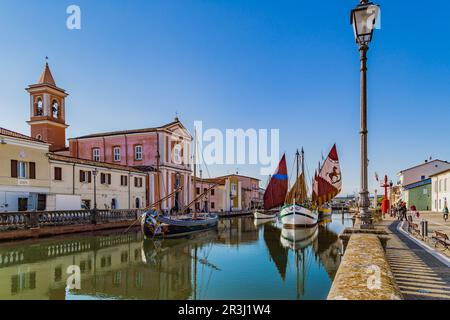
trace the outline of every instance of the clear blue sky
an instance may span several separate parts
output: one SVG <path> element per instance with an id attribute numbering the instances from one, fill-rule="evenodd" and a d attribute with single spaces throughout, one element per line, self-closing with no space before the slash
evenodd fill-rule
<path id="1" fill-rule="evenodd" d="M 28 134 L 29 99 L 24 87 L 36 82 L 43 68 L 44 57 L 48 55 L 56 83 L 70 93 L 67 103 L 68 137 L 103 131 L 156 126 L 172 121 L 176 111 L 190 130 L 195 120 L 202 120 L 206 128 L 281 128 L 281 150 L 286 152 L 291 163 L 296 147 L 305 146 L 309 170 L 313 170 L 322 153 L 326 153 L 334 142 L 338 143 L 344 175 L 344 192 L 350 193 L 359 188 L 359 67 L 358 53 L 349 21 L 349 11 L 358 1 L 341 1 L 183 0 L 117 1 L 97 0 L 56 1 L 0 0 L 0 112 L 0 126 Z M 374 189 L 373 173 L 394 175 L 402 169 L 422 161 L 430 156 L 450 161 L 450 44 L 449 1 L 436 1 L 431 5 L 425 1 L 380 1 L 382 8 L 382 30 L 377 30 L 369 54 L 369 134 L 370 180 Z M 75 3 L 82 8 L 82 31 L 66 30 L 66 7 Z M 236 171 L 235 167 L 209 168 L 214 175 Z M 258 167 L 239 167 L 242 174 L 258 175 Z"/>

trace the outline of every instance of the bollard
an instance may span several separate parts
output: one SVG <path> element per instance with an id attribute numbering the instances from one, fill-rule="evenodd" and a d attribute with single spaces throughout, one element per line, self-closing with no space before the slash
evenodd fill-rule
<path id="1" fill-rule="evenodd" d="M 424 220 L 422 220 L 421 223 L 421 233 L 422 237 L 428 237 L 428 221 Z"/>

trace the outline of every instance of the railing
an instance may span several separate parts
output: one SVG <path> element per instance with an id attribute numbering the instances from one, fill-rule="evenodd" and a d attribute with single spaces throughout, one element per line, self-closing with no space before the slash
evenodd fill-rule
<path id="1" fill-rule="evenodd" d="M 90 210 L 68 211 L 53 211 L 31 212 L 0 212 L 0 231 L 25 229 L 45 227 L 56 226 L 79 225 L 102 223 L 126 221 L 134 221 L 143 213 L 143 209 L 133 209 L 129 210 Z"/>

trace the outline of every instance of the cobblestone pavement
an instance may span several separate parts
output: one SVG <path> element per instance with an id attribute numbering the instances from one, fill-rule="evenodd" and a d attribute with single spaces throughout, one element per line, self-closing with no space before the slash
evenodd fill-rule
<path id="1" fill-rule="evenodd" d="M 450 268 L 426 250 L 397 229 L 400 222 L 396 221 L 389 221 L 385 220 L 381 224 L 388 227 L 387 229 L 390 234 L 391 239 L 387 242 L 386 254 L 396 281 L 399 286 L 401 291 L 406 299 L 411 300 L 438 299 L 450 300 Z"/>

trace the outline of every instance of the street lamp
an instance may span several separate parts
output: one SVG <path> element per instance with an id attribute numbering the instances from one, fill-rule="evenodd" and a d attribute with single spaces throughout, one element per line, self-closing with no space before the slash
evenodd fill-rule
<path id="1" fill-rule="evenodd" d="M 379 14 L 379 6 L 365 0 L 361 0 L 359 5 L 351 11 L 351 23 L 353 26 L 356 42 L 359 46 L 361 67 L 360 72 L 360 85 L 361 95 L 360 102 L 361 114 L 360 145 L 361 173 L 359 203 L 361 222 L 362 220 L 361 228 L 370 228 L 372 223 L 371 214 L 369 208 L 370 204 L 368 186 L 368 171 L 367 122 L 367 56 L 368 46 L 372 39 L 375 24 Z"/>
<path id="2" fill-rule="evenodd" d="M 97 203 L 96 186 L 96 178 L 98 174 L 98 169 L 96 168 L 92 171 L 94 183 L 94 208 L 92 216 L 92 223 L 95 224 L 96 224 L 97 220 Z"/>

